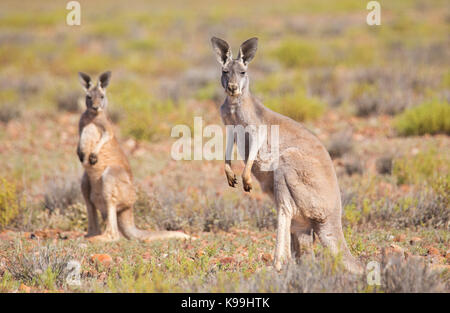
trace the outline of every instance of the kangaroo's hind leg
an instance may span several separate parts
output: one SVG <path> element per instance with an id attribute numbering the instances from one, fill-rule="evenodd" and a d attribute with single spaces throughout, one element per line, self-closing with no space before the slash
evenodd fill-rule
<path id="1" fill-rule="evenodd" d="M 90 237 L 95 236 L 100 234 L 100 230 L 98 221 L 98 217 L 97 210 L 95 206 L 92 202 L 90 198 L 91 190 L 89 179 L 85 172 L 81 181 L 81 188 L 82 194 L 86 204 L 88 219 L 88 229 L 86 237 Z"/>
<path id="2" fill-rule="evenodd" d="M 312 248 L 313 242 L 313 229 L 311 224 L 312 223 L 301 217 L 297 217 L 292 220 L 291 227 L 291 252 L 294 257 L 299 258 L 306 255 L 314 257 Z"/>
<path id="3" fill-rule="evenodd" d="M 339 215 L 339 219 L 331 219 L 326 221 L 322 223 L 315 223 L 314 230 L 317 234 L 322 244 L 329 249 L 330 249 L 331 253 L 335 255 L 339 253 L 342 253 L 343 260 L 345 268 L 350 272 L 359 274 L 363 272 L 363 268 L 359 263 L 352 255 L 349 250 L 344 237 L 342 230 L 340 219 L 340 213 Z"/>
<path id="4" fill-rule="evenodd" d="M 117 217 L 118 213 L 118 209 L 122 204 L 124 195 L 122 191 L 122 184 L 126 183 L 128 178 L 127 176 L 124 177 L 124 172 L 121 168 L 115 167 L 107 167 L 103 173 L 101 178 L 102 188 L 101 205 L 103 205 L 102 214 L 106 213 L 106 227 L 104 232 L 100 235 L 92 237 L 90 241 L 99 241 L 103 242 L 116 241 L 120 239 L 120 235 Z"/>
<path id="5" fill-rule="evenodd" d="M 294 214 L 294 204 L 284 178 L 284 173 L 282 169 L 279 169 L 274 172 L 274 180 L 275 184 L 274 195 L 278 213 L 277 230 L 276 243 L 274 259 L 274 268 L 279 271 L 284 263 L 288 262 L 291 258 L 291 221 Z"/>

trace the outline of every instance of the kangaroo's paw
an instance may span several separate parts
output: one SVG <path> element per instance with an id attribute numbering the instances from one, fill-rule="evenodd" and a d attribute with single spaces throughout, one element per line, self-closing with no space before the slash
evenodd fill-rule
<path id="1" fill-rule="evenodd" d="M 91 165 L 95 165 L 97 163 L 98 159 L 97 154 L 93 153 L 92 152 L 89 156 L 89 164 Z"/>
<path id="2" fill-rule="evenodd" d="M 246 192 L 250 192 L 252 189 L 252 179 L 250 178 L 243 177 L 243 185 L 244 189 Z"/>
<path id="3" fill-rule="evenodd" d="M 226 175 L 229 186 L 235 188 L 238 183 L 237 180 L 236 175 L 234 173 L 230 173 L 226 172 Z"/>

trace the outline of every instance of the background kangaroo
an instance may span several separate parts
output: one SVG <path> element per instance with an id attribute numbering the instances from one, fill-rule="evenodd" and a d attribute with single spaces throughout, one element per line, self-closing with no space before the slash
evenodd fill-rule
<path id="1" fill-rule="evenodd" d="M 80 81 L 86 92 L 86 110 L 82 115 L 79 122 L 79 141 L 77 152 L 85 170 L 81 184 L 82 193 L 86 203 L 88 218 L 88 237 L 95 241 L 114 241 L 119 239 L 121 234 L 129 239 L 135 238 L 145 240 L 172 238 L 189 238 L 189 236 L 180 232 L 172 231 L 159 231 L 151 232 L 138 229 L 134 224 L 133 207 L 136 199 L 136 195 L 132 180 L 132 174 L 130 166 L 126 157 L 114 135 L 113 127 L 105 112 L 107 101 L 105 89 L 108 85 L 111 75 L 109 71 L 100 75 L 98 82 L 94 87 L 88 74 L 79 73 Z M 106 230 L 101 234 L 97 217 L 98 209 L 106 223 Z"/>
<path id="2" fill-rule="evenodd" d="M 320 141 L 300 123 L 270 110 L 250 94 L 249 86 L 248 65 L 255 55 L 257 48 L 257 38 L 251 38 L 241 45 L 237 58 L 233 60 L 231 51 L 227 42 L 214 36 L 211 41 L 218 60 L 222 67 L 221 83 L 227 94 L 226 100 L 220 108 L 221 116 L 225 125 L 241 125 L 245 127 L 252 125 L 279 125 L 279 154 L 278 167 L 272 171 L 262 171 L 263 166 L 254 137 L 255 133 L 249 132 L 248 149 L 245 153 L 245 166 L 242 176 L 244 190 L 248 192 L 252 189 L 252 172 L 259 181 L 263 190 L 273 198 L 276 204 L 278 217 L 277 234 L 274 261 L 274 267 L 279 271 L 284 262 L 291 258 L 291 248 L 299 257 L 302 253 L 310 251 L 313 240 L 313 234 L 317 234 L 322 244 L 330 249 L 333 254 L 342 253 L 345 266 L 350 271 L 361 272 L 362 268 L 351 254 L 346 244 L 341 225 L 341 199 L 336 174 L 329 154 Z M 236 177 L 231 168 L 231 160 L 235 138 L 235 134 L 227 133 L 225 172 L 229 185 L 234 188 L 237 183 Z M 249 158 L 249 152 L 255 152 L 257 158 Z"/>

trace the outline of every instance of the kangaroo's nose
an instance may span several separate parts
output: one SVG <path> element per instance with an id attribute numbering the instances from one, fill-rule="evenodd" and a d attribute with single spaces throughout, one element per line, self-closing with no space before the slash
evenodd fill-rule
<path id="1" fill-rule="evenodd" d="M 229 91 L 233 92 L 237 90 L 238 89 L 238 85 L 234 83 L 229 83 L 228 86 Z"/>

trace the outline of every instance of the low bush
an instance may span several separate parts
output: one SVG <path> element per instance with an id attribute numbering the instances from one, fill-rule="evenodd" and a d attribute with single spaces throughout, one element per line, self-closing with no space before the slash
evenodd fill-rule
<path id="1" fill-rule="evenodd" d="M 292 39 L 286 39 L 275 49 L 273 54 L 278 60 L 282 64 L 287 68 L 296 67 L 307 67 L 320 65 L 323 63 L 323 59 L 320 57 L 319 50 L 316 46 L 307 41 L 302 40 L 294 38 Z"/>
<path id="2" fill-rule="evenodd" d="M 395 128 L 398 133 L 405 136 L 431 134 L 436 134 L 440 133 L 450 135 L 450 104 L 447 102 L 443 102 L 436 100 L 432 100 L 434 101 L 426 102 L 416 107 L 407 110 L 397 117 L 395 121 Z"/>
<path id="3" fill-rule="evenodd" d="M 22 205 L 24 201 L 19 194 L 14 183 L 9 182 L 4 178 L 0 178 L 0 230 L 9 225 L 19 214 Z"/>
<path id="4" fill-rule="evenodd" d="M 393 160 L 393 174 L 396 178 L 398 184 L 419 184 L 427 182 L 429 183 L 433 181 L 443 173 L 448 173 L 448 160 L 446 156 L 439 154 L 436 150 L 433 149 L 421 152 L 413 156 L 406 156 Z"/>
<path id="5" fill-rule="evenodd" d="M 75 113 L 79 111 L 80 107 L 78 103 L 81 96 L 80 92 L 74 91 L 71 92 L 63 93 L 57 96 L 56 99 L 58 110 L 63 111 L 65 111 Z"/>
<path id="6" fill-rule="evenodd" d="M 352 137 L 352 133 L 348 131 L 341 131 L 331 136 L 330 140 L 327 146 L 327 149 L 330 155 L 333 159 L 341 157 L 346 153 L 351 151 L 353 147 Z"/>
<path id="7" fill-rule="evenodd" d="M 313 120 L 321 116 L 325 109 L 325 105 L 321 101 L 316 98 L 310 97 L 307 96 L 305 90 L 297 90 L 296 92 L 277 97 L 270 98 L 265 101 L 266 106 L 275 111 L 281 114 L 289 117 L 297 121 Z"/>
<path id="8" fill-rule="evenodd" d="M 0 122 L 7 123 L 12 120 L 18 118 L 22 115 L 22 106 L 18 102 L 17 96 L 15 92 L 11 90 L 4 90 L 0 92 Z"/>

